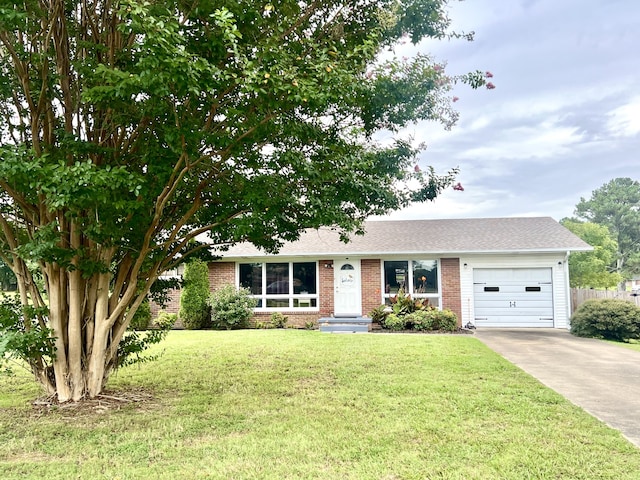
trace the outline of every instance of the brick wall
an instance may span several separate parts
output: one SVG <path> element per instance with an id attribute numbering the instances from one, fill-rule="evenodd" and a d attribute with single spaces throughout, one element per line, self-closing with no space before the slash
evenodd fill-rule
<path id="1" fill-rule="evenodd" d="M 317 326 L 317 322 L 320 317 L 332 315 L 333 311 L 333 271 L 332 267 L 333 261 L 319 261 L 319 312 L 302 312 L 294 310 L 282 311 L 283 314 L 288 317 L 288 325 L 293 325 L 301 327 L 305 327 L 308 322 L 314 322 Z M 228 283 L 235 284 L 235 263 L 231 262 L 214 262 L 209 264 L 209 281 L 212 293 L 223 285 Z M 253 317 L 252 322 L 268 322 L 272 312 L 257 312 Z M 324 266 L 329 264 L 329 268 Z"/>
<path id="2" fill-rule="evenodd" d="M 333 260 L 319 260 L 319 267 L 319 312 L 283 311 L 289 320 L 290 325 L 304 326 L 309 321 L 315 322 L 322 317 L 331 316 L 334 312 L 334 279 Z M 441 272 L 442 308 L 448 308 L 457 314 L 460 323 L 462 316 L 460 284 L 460 263 L 458 258 L 442 258 L 441 263 Z M 363 315 L 367 315 L 382 303 L 382 295 L 380 289 L 382 272 L 379 259 L 363 259 L 361 263 L 362 309 Z M 228 283 L 235 284 L 235 262 L 214 262 L 209 264 L 209 280 L 211 291 L 215 291 L 223 285 Z M 164 310 L 170 313 L 178 313 L 180 290 L 172 290 L 170 294 L 171 300 Z M 272 313 L 263 312 L 255 314 L 254 321 L 267 321 Z M 152 315 L 156 315 L 160 308 L 152 303 Z"/>
<path id="3" fill-rule="evenodd" d="M 333 260 L 321 260 L 319 263 L 319 303 L 320 301 L 319 309 L 320 311 L 317 318 L 331 316 L 334 311 L 334 279 Z"/>
<path id="4" fill-rule="evenodd" d="M 235 285 L 235 262 L 214 262 L 209 264 L 209 273 L 208 271 L 210 289 L 213 293 L 226 284 L 230 284 Z"/>
<path id="5" fill-rule="evenodd" d="M 382 274 L 380 260 L 378 259 L 363 259 L 361 263 L 362 303 L 362 315 L 367 316 L 375 308 L 381 305 L 382 301 L 381 284 L 381 276 Z"/>
<path id="6" fill-rule="evenodd" d="M 460 282 L 460 265 L 459 258 L 441 258 L 442 302 L 442 307 L 450 310 L 457 314 L 459 326 L 461 325 L 462 314 Z"/>
<path id="7" fill-rule="evenodd" d="M 168 291 L 169 300 L 163 309 L 158 305 L 152 302 L 151 301 L 151 306 L 152 318 L 154 318 L 160 310 L 164 310 L 168 313 L 173 313 L 177 314 L 179 310 L 180 297 L 181 289 L 172 289 Z"/>

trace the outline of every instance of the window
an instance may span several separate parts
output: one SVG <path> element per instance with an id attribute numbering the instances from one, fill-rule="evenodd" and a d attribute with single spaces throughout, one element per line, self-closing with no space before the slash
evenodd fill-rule
<path id="1" fill-rule="evenodd" d="M 276 263 L 255 263 L 239 264 L 239 285 L 250 290 L 251 294 L 258 300 L 257 309 L 269 309 L 273 310 L 292 309 L 316 309 L 318 305 L 318 298 L 317 289 L 318 281 L 317 262 L 278 262 Z"/>
<path id="2" fill-rule="evenodd" d="M 389 298 L 397 295 L 400 289 L 414 298 L 424 298 L 428 299 L 431 305 L 438 306 L 440 302 L 439 298 L 440 294 L 439 289 L 438 266 L 437 260 L 405 260 L 401 261 L 385 261 L 383 266 L 384 296 L 385 302 L 390 303 Z"/>

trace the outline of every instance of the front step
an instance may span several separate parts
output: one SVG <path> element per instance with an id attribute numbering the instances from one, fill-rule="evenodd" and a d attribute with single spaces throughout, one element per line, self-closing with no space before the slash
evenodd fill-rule
<path id="1" fill-rule="evenodd" d="M 366 333 L 370 331 L 372 321 L 370 318 L 360 317 L 346 317 L 342 318 L 330 317 L 319 319 L 319 329 L 321 332 L 332 333 Z"/>

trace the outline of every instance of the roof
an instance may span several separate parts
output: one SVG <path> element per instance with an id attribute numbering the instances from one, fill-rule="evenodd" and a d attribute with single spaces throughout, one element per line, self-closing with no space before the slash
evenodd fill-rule
<path id="1" fill-rule="evenodd" d="M 592 250 L 592 247 L 550 217 L 528 217 L 524 218 L 492 218 L 436 220 L 374 221 L 365 222 L 365 235 L 352 235 L 349 243 L 340 242 L 338 231 L 328 229 L 311 229 L 304 231 L 298 241 L 285 243 L 279 252 L 278 256 L 301 256 L 312 257 L 338 255 L 431 254 L 510 253 L 543 253 Z M 222 254 L 223 258 L 238 257 L 265 257 L 265 253 L 248 243 L 233 246 Z"/>

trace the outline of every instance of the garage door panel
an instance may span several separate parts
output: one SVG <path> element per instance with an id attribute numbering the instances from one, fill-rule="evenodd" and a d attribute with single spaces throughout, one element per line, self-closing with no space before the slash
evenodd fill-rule
<path id="1" fill-rule="evenodd" d="M 545 268 L 499 268 L 497 269 L 478 269 L 474 270 L 474 282 L 491 282 L 497 280 L 509 282 L 525 283 L 530 281 L 551 283 L 552 279 L 551 269 Z"/>
<path id="2" fill-rule="evenodd" d="M 552 311 L 545 306 L 533 306 L 526 309 L 526 313 L 518 312 L 514 312 L 514 308 L 507 305 L 499 306 L 489 308 L 482 310 L 476 309 L 476 317 L 490 317 L 496 315 L 510 316 L 513 317 L 526 316 L 547 317 L 552 316 Z"/>
<path id="3" fill-rule="evenodd" d="M 476 319 L 476 325 L 483 327 L 506 327 L 504 326 L 519 328 L 517 327 L 526 328 L 553 328 L 553 318 L 535 318 L 503 316 L 495 316 L 490 319 Z"/>
<path id="4" fill-rule="evenodd" d="M 551 293 L 552 289 L 552 284 L 528 284 L 524 285 L 520 284 L 516 285 L 499 284 L 501 285 L 474 284 L 474 291 L 480 293 L 492 293 L 496 295 L 503 294 L 520 294 Z"/>
<path id="5" fill-rule="evenodd" d="M 507 269 L 480 269 L 474 270 L 474 304 L 476 325 L 502 327 L 508 326 L 553 327 L 553 286 L 551 282 L 551 268 Z"/>

